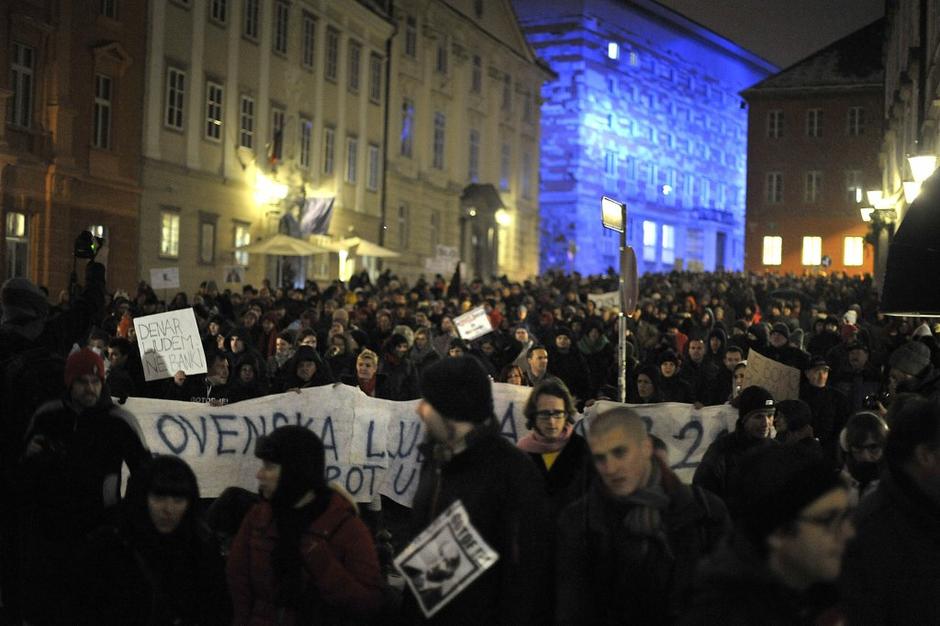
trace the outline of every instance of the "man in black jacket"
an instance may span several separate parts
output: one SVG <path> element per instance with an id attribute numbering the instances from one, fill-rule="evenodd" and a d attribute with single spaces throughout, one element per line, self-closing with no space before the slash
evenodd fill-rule
<path id="1" fill-rule="evenodd" d="M 425 459 L 413 505 L 413 535 L 420 533 L 452 503 L 459 499 L 469 514 L 470 522 L 489 546 L 499 554 L 499 560 L 430 619 L 424 619 L 409 594 L 405 609 L 406 623 L 459 624 L 502 624 L 511 625 L 544 624 L 551 612 L 550 575 L 550 533 L 547 498 L 544 483 L 530 459 L 499 434 L 494 416 L 491 382 L 477 361 L 470 356 L 443 359 L 428 367 L 421 380 L 422 400 L 417 409 L 430 437 L 421 450 Z"/>
<path id="2" fill-rule="evenodd" d="M 885 451 L 888 470 L 884 473 L 876 491 L 864 500 L 856 516 L 857 536 L 846 552 L 842 580 L 842 588 L 850 624 L 940 624 L 940 459 L 940 402 L 910 395 L 901 395 L 893 403 L 887 420 L 891 427 Z"/>
<path id="3" fill-rule="evenodd" d="M 566 508 L 559 519 L 556 566 L 556 624 L 671 624 L 682 613 L 690 595 L 693 574 L 698 561 L 715 547 L 729 526 L 725 506 L 715 495 L 683 484 L 653 453 L 653 446 L 642 420 L 633 410 L 621 406 L 601 414 L 592 421 L 587 439 L 600 480 L 594 480 L 587 494 Z"/>

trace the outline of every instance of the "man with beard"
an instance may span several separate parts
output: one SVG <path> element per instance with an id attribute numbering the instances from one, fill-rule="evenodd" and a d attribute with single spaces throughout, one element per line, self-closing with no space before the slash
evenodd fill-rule
<path id="1" fill-rule="evenodd" d="M 845 464 L 842 470 L 842 475 L 846 483 L 850 488 L 850 498 L 854 506 L 877 489 L 883 465 L 883 454 L 889 432 L 888 424 L 874 412 L 859 412 L 852 416 L 840 434 L 839 442 L 842 453 L 845 458 Z"/>

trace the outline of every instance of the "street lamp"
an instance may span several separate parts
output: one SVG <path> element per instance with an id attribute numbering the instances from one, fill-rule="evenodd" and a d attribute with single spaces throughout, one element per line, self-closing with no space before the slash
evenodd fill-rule
<path id="1" fill-rule="evenodd" d="M 863 222 L 870 222 L 872 218 L 872 215 L 875 210 L 874 207 L 861 207 L 860 210 L 861 218 Z"/>
<path id="2" fill-rule="evenodd" d="M 916 181 L 903 181 L 903 189 L 905 200 L 909 206 L 919 196 L 921 189 L 921 182 L 914 180 Z"/>
<path id="3" fill-rule="evenodd" d="M 916 156 L 909 156 L 908 161 L 914 181 L 919 185 L 929 177 L 935 170 L 937 166 L 937 156 L 933 155 L 920 155 Z"/>

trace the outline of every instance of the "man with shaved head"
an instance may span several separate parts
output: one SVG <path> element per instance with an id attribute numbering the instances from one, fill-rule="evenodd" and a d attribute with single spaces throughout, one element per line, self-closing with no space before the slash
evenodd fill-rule
<path id="1" fill-rule="evenodd" d="M 653 445 L 642 419 L 631 409 L 618 407 L 597 415 L 591 422 L 587 437 L 597 475 L 585 496 L 568 506 L 559 517 L 556 569 L 557 583 L 556 624 L 673 623 L 685 609 L 697 563 L 714 548 L 729 526 L 727 512 L 721 500 L 701 488 L 686 486 L 653 451 Z"/>

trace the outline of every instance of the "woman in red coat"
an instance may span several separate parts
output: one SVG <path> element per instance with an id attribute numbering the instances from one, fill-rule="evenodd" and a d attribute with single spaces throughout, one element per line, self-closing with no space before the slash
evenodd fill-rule
<path id="1" fill-rule="evenodd" d="M 263 462 L 257 476 L 263 500 L 248 513 L 232 545 L 227 566 L 228 581 L 233 601 L 235 626 L 300 626 L 362 621 L 380 608 L 383 596 L 380 568 L 371 534 L 357 516 L 355 506 L 325 484 L 324 449 L 319 437 L 301 426 L 285 426 L 260 439 L 254 452 Z"/>

